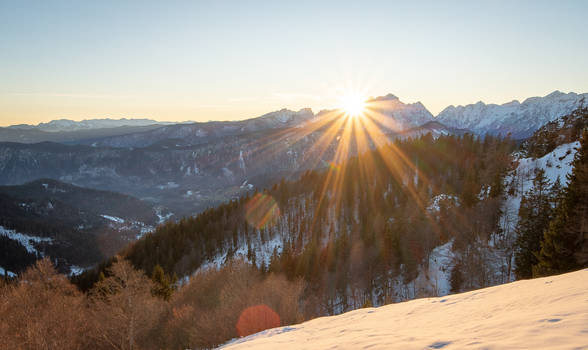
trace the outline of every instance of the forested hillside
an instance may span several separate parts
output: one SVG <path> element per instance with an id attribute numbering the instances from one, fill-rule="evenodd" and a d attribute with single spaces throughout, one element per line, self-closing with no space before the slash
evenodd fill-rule
<path id="1" fill-rule="evenodd" d="M 22 185 L 14 186 L 0 186 L 0 267 L 16 273 L 20 272 L 44 256 L 50 256 L 62 272 L 69 273 L 72 266 L 90 267 L 111 256 L 147 231 L 153 231 L 158 221 L 156 211 L 147 203 L 135 198 L 117 193 L 84 188 L 49 179 L 42 179 Z"/>
<path id="2" fill-rule="evenodd" d="M 409 284 L 418 275 L 420 263 L 427 262 L 432 249 L 451 240 L 458 251 L 478 239 L 486 240 L 497 230 L 503 186 L 502 180 L 511 163 L 510 155 L 515 146 L 511 141 L 488 137 L 482 140 L 469 135 L 434 138 L 427 135 L 414 140 L 400 141 L 332 166 L 326 171 L 308 171 L 298 181 L 289 182 L 283 181 L 269 189 L 206 211 L 195 217 L 182 219 L 177 223 L 168 223 L 131 246 L 123 253 L 134 265 L 150 274 L 156 265 L 161 265 L 169 275 L 189 276 L 204 266 L 219 265 L 233 257 L 241 256 L 265 272 L 283 273 L 290 279 L 302 278 L 307 282 L 306 295 L 317 299 L 305 310 L 308 316 L 335 313 L 373 303 L 381 304 L 435 292 L 420 290 Z M 485 285 L 483 272 L 470 271 L 466 277 L 469 288 Z M 475 266 L 475 261 L 467 261 L 468 266 Z M 462 259 L 475 259 L 474 255 L 468 256 Z"/>
<path id="3" fill-rule="evenodd" d="M 588 107 L 583 107 L 575 110 L 571 113 L 546 124 L 539 129 L 523 143 L 522 149 L 527 156 L 536 157 L 541 157 L 555 149 L 559 145 L 576 141 L 581 137 L 582 131 L 588 127 Z"/>

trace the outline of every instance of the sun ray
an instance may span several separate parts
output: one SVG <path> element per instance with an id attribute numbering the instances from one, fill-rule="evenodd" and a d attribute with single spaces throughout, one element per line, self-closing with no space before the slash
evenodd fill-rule
<path id="1" fill-rule="evenodd" d="M 284 151 L 300 142 L 310 142 L 308 150 L 300 155 L 299 161 L 303 168 L 313 169 L 323 163 L 327 168 L 317 193 L 316 214 L 323 206 L 334 209 L 337 214 L 347 195 L 372 195 L 368 194 L 349 193 L 354 191 L 353 181 L 360 181 L 375 185 L 379 180 L 373 177 L 377 166 L 386 166 L 388 172 L 403 189 L 426 219 L 435 225 L 434 219 L 426 209 L 428 201 L 418 186 L 428 186 L 432 185 L 424 172 L 419 172 L 419 184 L 414 183 L 410 174 L 415 174 L 419 168 L 401 148 L 393 141 L 404 126 L 399 125 L 391 115 L 396 107 L 394 103 L 389 101 L 367 100 L 356 93 L 349 93 L 340 98 L 340 108 L 319 114 L 316 119 L 308 122 L 298 128 L 279 130 L 266 137 L 248 144 L 249 151 L 258 153 L 265 157 L 280 157 Z M 320 223 L 313 219 L 311 227 L 314 231 Z M 359 156 L 354 160 L 349 160 L 354 156 Z M 371 208 L 377 203 L 370 203 Z"/>

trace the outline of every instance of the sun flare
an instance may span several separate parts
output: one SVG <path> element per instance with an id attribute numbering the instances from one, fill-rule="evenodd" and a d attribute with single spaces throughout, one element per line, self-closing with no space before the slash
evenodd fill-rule
<path id="1" fill-rule="evenodd" d="M 348 95 L 341 98 L 341 107 L 344 112 L 348 115 L 354 117 L 359 116 L 363 114 L 365 110 L 365 101 L 366 99 L 358 95 Z"/>

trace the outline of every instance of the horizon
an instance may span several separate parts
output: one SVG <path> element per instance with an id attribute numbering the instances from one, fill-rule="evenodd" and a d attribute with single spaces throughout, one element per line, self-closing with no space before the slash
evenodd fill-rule
<path id="1" fill-rule="evenodd" d="M 160 123 L 181 124 L 214 122 L 235 121 L 243 121 L 260 117 L 272 113 L 278 112 L 282 110 L 287 110 L 297 112 L 304 109 L 311 109 L 312 113 L 316 115 L 322 111 L 331 110 L 327 108 L 314 109 L 310 107 L 303 107 L 299 109 L 293 109 L 286 107 L 266 112 L 259 115 L 240 118 L 221 120 L 203 120 L 199 121 L 193 120 L 160 120 L 144 116 L 129 117 L 129 116 L 114 117 L 106 116 L 98 116 L 94 118 L 77 118 L 79 119 L 63 118 L 53 119 L 33 124 L 22 123 L 18 124 L 0 124 L 0 128 L 23 125 L 36 126 L 56 121 L 69 121 L 80 122 L 98 120 L 148 120 Z M 487 105 L 501 105 L 516 101 L 522 103 L 529 98 L 540 97 L 545 97 L 553 93 L 559 92 L 565 94 L 574 93 L 579 95 L 588 93 L 572 91 L 567 92 L 558 90 L 555 90 L 543 95 L 537 96 L 530 96 L 519 99 L 512 99 L 502 102 L 491 102 L 480 100 L 462 105 L 449 104 L 437 113 L 433 113 L 422 101 L 406 102 L 400 97 L 392 93 L 370 96 L 366 100 L 366 102 L 370 100 L 392 95 L 398 98 L 402 103 L 407 104 L 422 103 L 425 108 L 432 114 L 435 119 L 445 108 L 473 105 L 479 102 L 483 102 Z M 336 106 L 331 109 L 342 109 Z"/>
<path id="2" fill-rule="evenodd" d="M 585 42 L 588 30 L 581 15 L 588 10 L 588 3 L 581 1 L 559 3 L 523 1 L 514 4 L 503 2 L 482 5 L 456 1 L 445 5 L 432 2 L 415 5 L 398 2 L 373 1 L 361 4 L 328 1 L 317 4 L 311 2 L 275 3 L 260 1 L 252 5 L 239 3 L 210 4 L 179 2 L 172 6 L 149 2 L 128 2 L 76 3 L 58 1 L 50 3 L 4 3 L 0 5 L 0 29 L 4 34 L 0 41 L 5 53 L 0 59 L 0 125 L 35 124 L 58 119 L 78 120 L 101 118 L 147 118 L 165 122 L 242 120 L 284 108 L 298 110 L 309 107 L 314 111 L 339 107 L 339 97 L 351 91 L 365 97 L 391 91 L 406 103 L 421 102 L 434 116 L 449 105 L 466 105 L 479 101 L 500 104 L 533 96 L 544 96 L 555 90 L 582 93 L 588 91 L 588 48 Z"/>

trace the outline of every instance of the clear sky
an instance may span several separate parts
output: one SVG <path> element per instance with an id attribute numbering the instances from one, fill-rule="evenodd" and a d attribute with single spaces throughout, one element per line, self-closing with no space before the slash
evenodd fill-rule
<path id="1" fill-rule="evenodd" d="M 42 122 L 60 118 L 79 120 L 89 118 L 153 118 L 159 120 L 215 120 L 244 119 L 282 108 L 297 109 L 310 106 L 314 110 L 336 107 L 337 97 L 350 88 L 369 96 L 393 93 L 405 102 L 421 101 L 434 115 L 450 104 L 466 104 L 480 101 L 501 103 L 533 96 L 543 96 L 557 89 L 566 92 L 588 92 L 588 1 L 458 1 L 421 1 L 322 1 L 54 1 L 0 0 L 0 125 Z"/>

